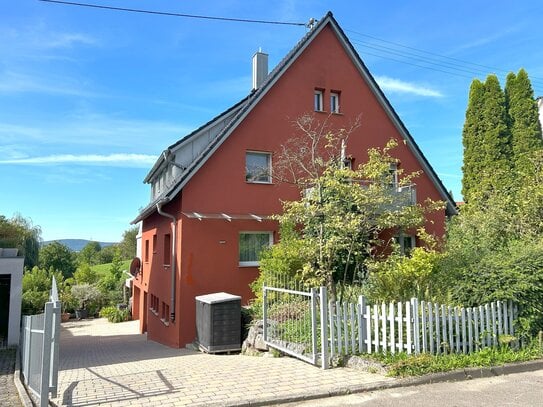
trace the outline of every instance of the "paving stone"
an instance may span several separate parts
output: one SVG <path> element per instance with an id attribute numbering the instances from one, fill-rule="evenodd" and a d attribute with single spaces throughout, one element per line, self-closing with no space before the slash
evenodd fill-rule
<path id="1" fill-rule="evenodd" d="M 0 349 L 0 394 L 1 392 L 0 401 L 0 407 L 18 407 L 22 405 L 14 382 L 14 375 L 16 355 L 16 349 Z"/>
<path id="2" fill-rule="evenodd" d="M 148 340 L 145 335 L 138 334 L 138 320 L 113 325 L 102 319 L 62 323 L 60 351 L 59 398 L 52 400 L 58 405 L 84 406 L 88 405 L 121 406 L 158 406 L 162 407 L 192 405 L 227 405 L 263 403 L 267 400 L 290 399 L 320 392 L 329 392 L 349 385 L 394 380 L 347 368 L 324 370 L 292 358 L 266 358 L 237 355 L 211 355 L 184 349 L 173 349 Z"/>

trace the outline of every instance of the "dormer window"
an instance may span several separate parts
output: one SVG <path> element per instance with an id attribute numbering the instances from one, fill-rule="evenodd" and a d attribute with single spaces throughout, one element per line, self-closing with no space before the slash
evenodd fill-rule
<path id="1" fill-rule="evenodd" d="M 340 113 L 340 93 L 338 92 L 331 92 L 330 95 L 330 112 L 332 113 L 336 113 L 336 114 Z"/>
<path id="2" fill-rule="evenodd" d="M 323 90 L 319 89 L 315 89 L 314 94 L 314 109 L 315 111 L 322 112 L 323 110 Z"/>
<path id="3" fill-rule="evenodd" d="M 263 152 L 257 152 L 251 151 L 246 153 L 246 181 L 250 183 L 271 183 L 271 153 Z"/>

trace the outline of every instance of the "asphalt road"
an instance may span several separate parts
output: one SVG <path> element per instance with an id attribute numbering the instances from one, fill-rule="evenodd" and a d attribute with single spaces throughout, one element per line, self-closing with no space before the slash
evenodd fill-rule
<path id="1" fill-rule="evenodd" d="M 297 403 L 290 403 L 285 405 L 290 407 L 299 406 L 369 406 L 373 407 L 398 406 L 437 406 L 441 407 L 450 406 L 458 407 L 465 406 L 473 407 L 496 406 L 543 406 L 543 369 L 533 372 L 521 373 L 495 377 L 470 380 L 448 383 L 440 383 L 391 389 L 308 401 Z"/>

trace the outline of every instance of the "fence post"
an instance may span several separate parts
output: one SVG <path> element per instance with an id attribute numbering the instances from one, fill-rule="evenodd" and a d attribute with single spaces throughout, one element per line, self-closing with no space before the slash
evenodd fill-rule
<path id="1" fill-rule="evenodd" d="M 311 288 L 311 316 L 312 338 L 312 344 L 313 360 L 313 364 L 316 364 L 317 354 L 317 332 L 316 309 L 316 299 L 317 293 L 315 288 Z"/>
<path id="2" fill-rule="evenodd" d="M 49 389 L 49 375 L 50 371 L 52 340 L 51 342 L 52 334 L 52 329 L 51 325 L 53 317 L 53 303 L 48 301 L 45 305 L 45 309 L 43 333 L 43 347 L 41 367 L 40 400 L 40 407 L 48 407 Z"/>
<path id="3" fill-rule="evenodd" d="M 330 354 L 330 358 L 333 359 L 335 355 L 336 349 L 336 335 L 334 327 L 335 327 L 335 314 L 334 309 L 335 311 L 334 303 L 330 301 L 328 304 L 329 317 L 330 335 L 330 349 L 329 347 Z"/>
<path id="4" fill-rule="evenodd" d="M 321 334 L 321 353 L 322 369 L 328 369 L 329 367 L 328 336 L 327 338 L 328 328 L 328 312 L 327 308 L 328 304 L 327 292 L 326 287 L 320 286 L 320 312 Z"/>
<path id="5" fill-rule="evenodd" d="M 367 352 L 367 344 L 364 342 L 367 336 L 367 332 L 366 321 L 367 315 L 365 314 L 366 310 L 366 300 L 364 296 L 360 295 L 358 299 L 358 306 L 360 311 L 359 316 L 360 314 L 359 321 L 359 352 L 362 353 Z"/>
<path id="6" fill-rule="evenodd" d="M 52 351 L 49 387 L 53 398 L 57 398 L 58 382 L 58 376 L 59 354 L 60 330 L 61 308 L 61 302 L 55 300 L 53 310 L 54 308 L 54 316 L 52 330 L 52 338 L 53 346 L 51 350 Z"/>
<path id="7" fill-rule="evenodd" d="M 415 354 L 420 354 L 420 332 L 419 321 L 420 323 L 419 316 L 419 306 L 417 298 L 412 298 L 411 301 L 412 312 L 413 324 L 413 336 L 415 348 Z"/>
<path id="8" fill-rule="evenodd" d="M 407 354 L 411 354 L 413 349 L 412 333 L 412 329 L 413 325 L 412 320 L 411 303 L 409 302 L 405 302 L 406 312 L 405 318 L 406 324 L 406 342 Z"/>
<path id="9" fill-rule="evenodd" d="M 264 341 L 268 341 L 267 330 L 267 293 L 266 286 L 263 286 L 263 337 Z"/>

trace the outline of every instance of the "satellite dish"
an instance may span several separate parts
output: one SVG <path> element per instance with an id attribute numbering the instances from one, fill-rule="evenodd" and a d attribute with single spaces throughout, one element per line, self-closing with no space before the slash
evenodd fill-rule
<path id="1" fill-rule="evenodd" d="M 135 257 L 131 262 L 129 270 L 131 275 L 135 277 L 140 271 L 141 269 L 141 260 L 137 257 Z"/>

